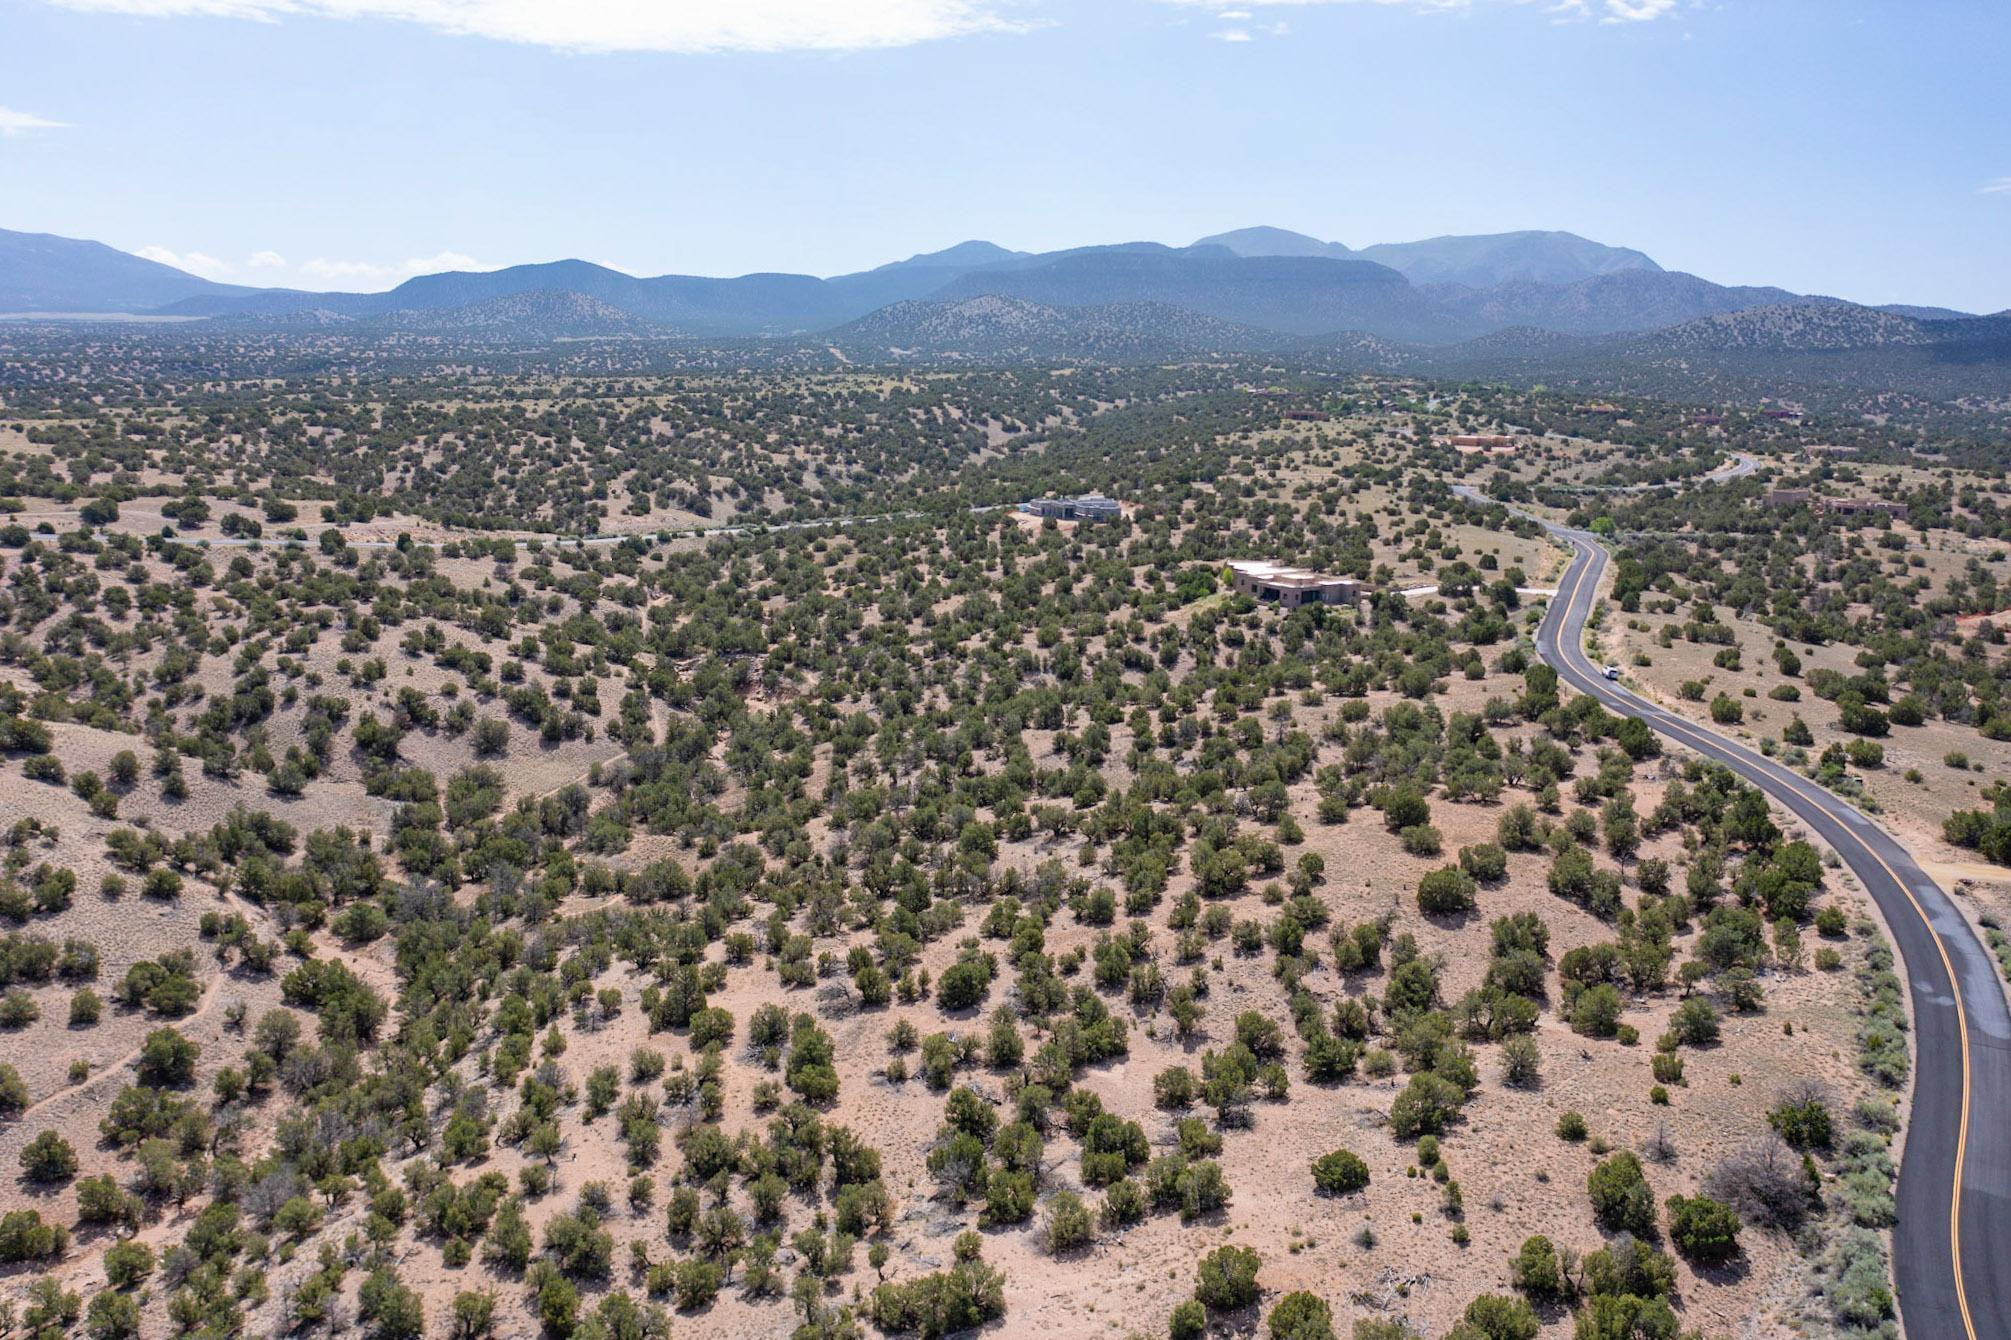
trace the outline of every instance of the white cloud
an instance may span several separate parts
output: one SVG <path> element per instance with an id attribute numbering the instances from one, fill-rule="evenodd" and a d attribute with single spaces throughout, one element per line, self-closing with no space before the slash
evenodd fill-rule
<path id="1" fill-rule="evenodd" d="M 1283 22 L 1274 22 L 1250 26 L 1239 23 L 1229 28 L 1210 32 L 1208 36 L 1215 40 L 1231 43 L 1247 43 L 1257 40 L 1259 36 L 1268 37 L 1281 37 L 1290 33 L 1289 25 Z M 1238 19 L 1248 19 L 1251 15 L 1230 13 L 1218 16 L 1221 20 L 1233 22 Z"/>
<path id="2" fill-rule="evenodd" d="M 163 246 L 148 245 L 134 253 L 143 258 L 174 267 L 206 279 L 221 280 L 231 273 L 232 267 L 227 261 L 199 252 L 177 253 Z"/>
<path id="3" fill-rule="evenodd" d="M 1616 23 L 1653 21 L 1674 12 L 1677 0 L 1605 0 L 1605 13 L 1601 21 L 1609 24 Z"/>
<path id="4" fill-rule="evenodd" d="M 1978 189 L 1980 194 L 2011 194 L 2011 176 L 1996 178 L 1987 182 Z"/>
<path id="5" fill-rule="evenodd" d="M 490 271 L 501 267 L 457 252 L 443 251 L 432 256 L 411 258 L 395 263 L 382 263 L 362 260 L 315 257 L 297 267 L 298 273 L 306 279 L 337 288 L 366 288 L 388 287 L 414 276 L 451 271 Z"/>
<path id="6" fill-rule="evenodd" d="M 199 251 L 177 252 L 158 244 L 139 248 L 134 254 L 215 281 L 231 281 L 255 285 L 360 291 L 386 289 L 414 276 L 451 271 L 488 271 L 502 267 L 459 252 L 444 250 L 433 255 L 388 262 L 319 256 L 296 265 L 274 250 L 258 250 L 237 264 Z"/>
<path id="7" fill-rule="evenodd" d="M 66 128 L 64 123 L 0 106 L 0 138 L 10 138 L 40 130 Z"/>
<path id="8" fill-rule="evenodd" d="M 406 21 L 448 33 L 582 52 L 646 51 L 696 53 L 725 51 L 848 50 L 895 47 L 980 33 L 1021 31 L 1031 25 L 1002 13 L 1017 0 L 51 0 L 68 8 L 152 17 L 197 16 L 272 21 L 298 16 Z"/>

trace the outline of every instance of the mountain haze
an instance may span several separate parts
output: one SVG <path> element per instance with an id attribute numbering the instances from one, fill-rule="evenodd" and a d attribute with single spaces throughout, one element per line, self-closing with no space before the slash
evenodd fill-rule
<path id="1" fill-rule="evenodd" d="M 1511 281 L 1480 289 L 1455 284 L 1427 285 L 1424 291 L 1448 311 L 1458 313 L 1475 332 L 1521 325 L 1577 334 L 1602 334 L 1655 329 L 1713 315 L 1787 303 L 1833 300 L 1805 298 L 1778 288 L 1720 286 L 1689 274 L 1653 269 L 1625 269 L 1564 283 Z"/>
<path id="2" fill-rule="evenodd" d="M 1243 257 L 1296 256 L 1312 256 L 1339 259 L 1355 258 L 1358 254 L 1341 243 L 1322 241 L 1308 235 L 1274 227 L 1260 226 L 1235 230 L 1198 239 L 1194 246 L 1222 246 Z"/>
<path id="3" fill-rule="evenodd" d="M 0 311 L 154 313 L 269 329 L 526 346 L 561 340 L 788 339 L 851 351 L 858 359 L 1143 360 L 1287 351 L 1349 367 L 1635 385 L 1645 380 L 1674 389 L 1685 374 L 1745 394 L 1767 376 L 1808 391 L 1900 386 L 1910 377 L 1954 395 L 1997 392 L 2011 355 L 2006 321 L 1902 304 L 1876 309 L 1769 287 L 1730 287 L 1661 267 L 1643 253 L 1562 232 L 1517 232 L 1351 248 L 1281 228 L 1260 226 L 1214 234 L 1184 248 L 1140 241 L 1029 253 L 977 239 L 829 278 L 789 273 L 636 276 L 578 259 L 414 277 L 383 293 L 316 293 L 218 284 L 96 243 L 0 231 Z"/>
<path id="4" fill-rule="evenodd" d="M 257 291 L 215 283 L 164 264 L 122 252 L 99 242 L 0 229 L 0 312 L 93 312 L 144 313 L 187 298 L 203 295 L 249 294 Z"/>
<path id="5" fill-rule="evenodd" d="M 895 303 L 828 333 L 833 343 L 868 357 L 961 356 L 982 358 L 1127 360 L 1274 349 L 1290 342 L 1277 335 L 1160 304 L 1088 306 L 1048 306 L 1015 298 L 989 294 L 957 301 Z"/>
<path id="6" fill-rule="evenodd" d="M 1449 283 L 1481 288 L 1513 283 L 1563 284 L 1628 270 L 1660 271 L 1660 265 L 1638 250 L 1604 245 L 1567 232 L 1523 231 L 1489 235 L 1437 237 L 1416 242 L 1372 245 L 1355 254 L 1391 267 L 1417 283 Z"/>

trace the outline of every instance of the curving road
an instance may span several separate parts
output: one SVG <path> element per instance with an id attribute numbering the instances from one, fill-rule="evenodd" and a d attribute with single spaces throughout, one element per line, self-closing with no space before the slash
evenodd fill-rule
<path id="1" fill-rule="evenodd" d="M 1992 959 L 1948 896 L 1886 830 L 1819 785 L 1606 680 L 1584 653 L 1585 628 L 1608 556 L 1593 535 L 1542 522 L 1575 552 L 1537 634 L 1537 652 L 1569 684 L 1619 714 L 1640 717 L 1659 733 L 1730 768 L 1787 808 L 1832 846 L 1878 905 L 1902 955 L 1913 1007 L 1915 1054 L 1913 1096 L 1897 1190 L 1898 1220 L 1894 1233 L 1894 1273 L 1904 1329 L 1910 1340 L 2004 1340 L 2011 1335 L 2011 1011 Z"/>

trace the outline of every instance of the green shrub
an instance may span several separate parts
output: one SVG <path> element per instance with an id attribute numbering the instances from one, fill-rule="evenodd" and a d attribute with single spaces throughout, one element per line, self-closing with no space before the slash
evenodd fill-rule
<path id="1" fill-rule="evenodd" d="M 1830 1282 L 1825 1290 L 1837 1320 L 1849 1327 L 1869 1332 L 1894 1316 L 1895 1304 L 1882 1237 L 1871 1230 L 1853 1226 L 1840 1237 L 1830 1264 Z"/>
<path id="2" fill-rule="evenodd" d="M 62 1226 L 44 1224 L 37 1210 L 26 1209 L 9 1212 L 0 1217 L 0 1264 L 51 1259 L 61 1256 L 68 1248 L 69 1234 Z"/>
<path id="3" fill-rule="evenodd" d="M 1087 1245 L 1094 1238 L 1094 1221 L 1088 1209 L 1074 1193 L 1065 1190 L 1057 1193 L 1046 1204 L 1046 1234 L 1049 1249 L 1057 1254 Z"/>
<path id="4" fill-rule="evenodd" d="M 1457 1116 L 1465 1098 L 1460 1089 L 1439 1075 L 1427 1072 L 1414 1075 L 1394 1101 L 1389 1116 L 1391 1128 L 1399 1138 L 1411 1138 L 1419 1134 L 1440 1134 Z"/>
<path id="5" fill-rule="evenodd" d="M 1464 1311 L 1462 1334 L 1471 1336 L 1476 1340 L 1534 1340 L 1540 1329 L 1540 1322 L 1526 1299 L 1497 1295 L 1483 1295 L 1472 1300 Z"/>
<path id="6" fill-rule="evenodd" d="M 1004 1276 L 976 1256 L 958 1260 L 951 1268 L 904 1282 L 880 1284 L 868 1297 L 865 1313 L 880 1328 L 892 1334 L 916 1334 L 927 1340 L 977 1328 L 1006 1315 Z"/>
<path id="7" fill-rule="evenodd" d="M 1310 1292 L 1297 1291 L 1285 1294 L 1268 1317 L 1268 1327 L 1272 1340 L 1335 1340 L 1331 1310 L 1323 1300 Z"/>
<path id="8" fill-rule="evenodd" d="M 1611 983 L 1599 982 L 1580 991 L 1570 1010 L 1570 1022 L 1573 1030 L 1583 1036 L 1609 1039 L 1617 1034 L 1625 1004 L 1617 989 Z"/>
<path id="9" fill-rule="evenodd" d="M 1224 1245 L 1204 1256 L 1198 1269 L 1195 1298 L 1212 1312 L 1227 1312 L 1248 1306 L 1257 1300 L 1260 1290 L 1257 1277 L 1262 1261 L 1256 1252 L 1247 1248 Z"/>
<path id="10" fill-rule="evenodd" d="M 1612 1232 L 1629 1232 L 1641 1237 L 1653 1232 L 1656 1216 L 1653 1195 L 1637 1156 L 1630 1151 L 1621 1151 L 1611 1156 L 1595 1167 L 1587 1181 L 1595 1216 L 1603 1227 Z"/>
<path id="11" fill-rule="evenodd" d="M 1405 827 L 1400 834 L 1400 844 L 1405 852 L 1414 856 L 1431 857 L 1441 854 L 1443 846 L 1442 835 L 1436 827 L 1426 824 Z"/>
<path id="12" fill-rule="evenodd" d="M 1614 1235 L 1606 1246 L 1586 1257 L 1583 1264 L 1584 1286 L 1589 1294 L 1661 1299 L 1673 1294 L 1676 1280 L 1675 1263 L 1671 1258 L 1649 1246 L 1629 1232 Z"/>
<path id="13" fill-rule="evenodd" d="M 1447 866 L 1422 876 L 1417 892 L 1419 910 L 1428 916 L 1452 916 L 1472 909 L 1475 904 L 1475 879 L 1459 866 Z"/>
<path id="14" fill-rule="evenodd" d="M 143 1282 L 154 1271 L 155 1255 L 150 1245 L 136 1240 L 126 1240 L 114 1244 L 106 1250 L 103 1259 L 108 1281 L 115 1289 L 130 1289 Z"/>
<path id="15" fill-rule="evenodd" d="M 1541 1299 L 1561 1297 L 1566 1288 L 1563 1264 L 1552 1242 L 1544 1235 L 1533 1235 L 1525 1240 L 1518 1252 L 1510 1261 L 1510 1276 L 1514 1287 L 1531 1296 Z"/>
<path id="16" fill-rule="evenodd" d="M 1829 1149 L 1833 1141 L 1833 1123 L 1827 1103 L 1820 1089 L 1813 1085 L 1804 1085 L 1787 1092 L 1768 1114 L 1768 1122 L 1787 1144 L 1798 1150 Z"/>
<path id="17" fill-rule="evenodd" d="M 1737 1214 L 1729 1207 L 1706 1196 L 1693 1197 L 1672 1196 L 1667 1203 L 1670 1214 L 1670 1237 L 1677 1250 L 1687 1259 L 1700 1265 L 1717 1265 L 1734 1258 L 1739 1252 L 1738 1236 L 1740 1224 Z"/>
<path id="18" fill-rule="evenodd" d="M 1717 1010 L 1707 1001 L 1697 997 L 1693 997 L 1680 1003 L 1671 1018 L 1671 1031 L 1682 1044 L 1697 1047 L 1716 1042 L 1720 1035 L 1720 1020 Z"/>
<path id="19" fill-rule="evenodd" d="M 1460 866 L 1475 880 L 1485 885 L 1506 878 L 1507 870 L 1506 854 L 1501 846 L 1491 843 L 1481 843 L 1462 848 L 1459 854 Z"/>
<path id="20" fill-rule="evenodd" d="M 1168 1329 L 1171 1340 L 1203 1340 L 1207 1333 L 1208 1325 L 1206 1310 L 1198 1300 L 1188 1299 L 1175 1306 L 1169 1316 Z"/>
<path id="21" fill-rule="evenodd" d="M 77 1167 L 77 1158 L 73 1147 L 54 1130 L 44 1129 L 22 1149 L 19 1161 L 29 1182 L 53 1184 L 66 1183 L 74 1177 Z"/>
<path id="22" fill-rule="evenodd" d="M 1315 1160 L 1312 1165 L 1312 1173 L 1316 1187 L 1320 1192 L 1331 1195 L 1346 1195 L 1365 1189 L 1370 1183 L 1369 1169 L 1363 1160 L 1346 1149 L 1337 1149 Z"/>

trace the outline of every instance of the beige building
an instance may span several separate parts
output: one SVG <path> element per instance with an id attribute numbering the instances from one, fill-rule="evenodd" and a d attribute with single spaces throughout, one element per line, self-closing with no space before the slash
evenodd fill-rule
<path id="1" fill-rule="evenodd" d="M 1300 568 L 1264 561 L 1241 560 L 1228 563 L 1234 589 L 1262 603 L 1272 603 L 1288 609 L 1308 604 L 1349 605 L 1357 603 L 1366 592 L 1365 584 L 1355 578 L 1324 575 Z"/>
<path id="2" fill-rule="evenodd" d="M 1873 498 L 1818 499 L 1816 505 L 1819 511 L 1834 515 L 1884 514 L 1902 520 L 1907 514 L 1907 506 L 1902 503 Z"/>
<path id="3" fill-rule="evenodd" d="M 1806 488 L 1771 489 L 1761 496 L 1762 503 L 1769 508 L 1788 509 L 1807 505 L 1820 514 L 1843 516 L 1881 514 L 1901 519 L 1907 515 L 1907 506 L 1903 503 L 1868 497 L 1841 498 L 1818 495 Z"/>

